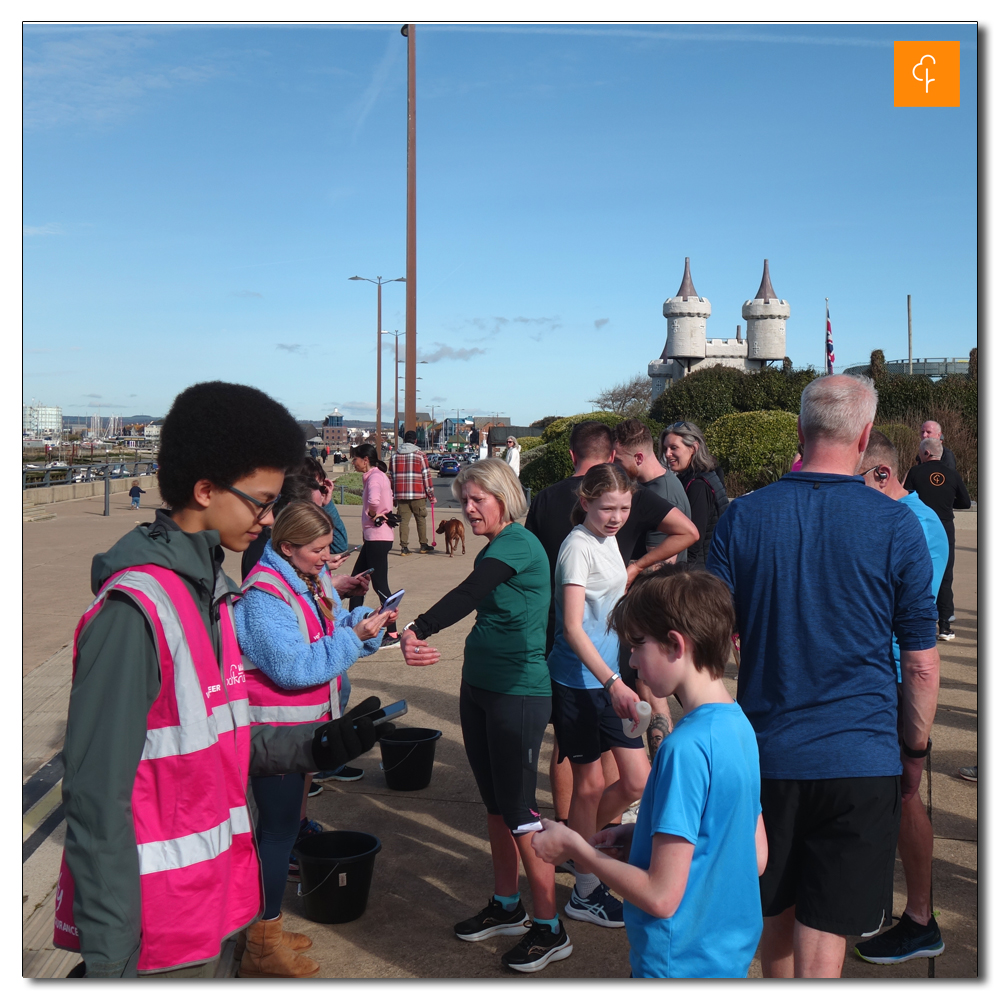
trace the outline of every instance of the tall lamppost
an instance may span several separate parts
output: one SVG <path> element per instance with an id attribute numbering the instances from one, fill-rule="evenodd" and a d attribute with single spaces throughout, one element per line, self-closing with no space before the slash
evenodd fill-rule
<path id="1" fill-rule="evenodd" d="M 405 404 L 405 419 L 407 429 L 415 429 L 416 398 L 415 370 L 411 367 L 416 363 L 417 351 L 416 285 L 416 137 L 415 24 L 409 23 L 401 27 L 401 33 L 407 40 L 407 163 L 406 258 L 407 293 L 406 298 L 406 328 L 413 336 L 407 338 L 406 347 L 407 374 Z"/>
<path id="2" fill-rule="evenodd" d="M 377 298 L 377 382 L 376 403 L 376 438 L 378 442 L 378 450 L 380 455 L 382 438 L 381 431 L 381 387 L 382 383 L 381 366 L 381 306 L 381 287 L 383 283 L 400 282 L 406 282 L 405 277 L 384 280 L 380 275 L 375 280 L 355 275 L 347 280 L 364 280 L 376 284 L 378 289 Z"/>

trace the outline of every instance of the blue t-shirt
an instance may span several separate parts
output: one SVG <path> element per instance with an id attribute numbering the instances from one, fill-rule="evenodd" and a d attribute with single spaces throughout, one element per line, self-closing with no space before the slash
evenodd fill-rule
<path id="1" fill-rule="evenodd" d="M 680 905 L 672 918 L 657 918 L 626 901 L 623 914 L 630 945 L 630 961 L 634 977 L 709 978 L 746 978 L 763 926 L 756 853 L 755 831 L 760 810 L 760 776 L 755 733 L 737 703 L 702 705 L 683 717 L 658 751 L 642 797 L 628 863 L 649 870 L 654 833 L 676 835 L 695 845 L 687 884 Z"/>
<path id="2" fill-rule="evenodd" d="M 715 529 L 706 568 L 725 581 L 733 593 L 741 650 L 737 699 L 757 734 L 762 778 L 788 780 L 889 776 L 901 773 L 897 729 L 896 668 L 891 648 L 894 632 L 902 649 L 919 650 L 936 647 L 937 609 L 931 592 L 932 562 L 918 519 L 910 508 L 865 485 L 862 477 L 798 471 L 730 503 Z"/>
<path id="3" fill-rule="evenodd" d="M 922 502 L 916 492 L 911 492 L 898 501 L 912 509 L 918 518 L 930 553 L 932 565 L 932 594 L 936 599 L 946 567 L 949 555 L 949 546 L 947 534 L 940 519 L 932 509 Z M 902 682 L 898 642 L 894 634 L 892 644 L 897 673 L 897 683 Z"/>

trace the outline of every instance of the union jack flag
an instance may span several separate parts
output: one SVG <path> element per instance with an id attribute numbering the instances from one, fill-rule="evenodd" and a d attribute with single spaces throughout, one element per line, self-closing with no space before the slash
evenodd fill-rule
<path id="1" fill-rule="evenodd" d="M 828 299 L 826 305 L 826 362 L 827 374 L 833 374 L 835 357 L 834 353 L 832 335 L 832 328 L 830 319 Z"/>

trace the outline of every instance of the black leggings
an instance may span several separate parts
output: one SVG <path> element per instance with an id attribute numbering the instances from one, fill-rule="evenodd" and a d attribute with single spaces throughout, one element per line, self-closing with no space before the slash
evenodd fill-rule
<path id="1" fill-rule="evenodd" d="M 393 542 L 389 540 L 381 541 L 372 541 L 366 540 L 359 552 L 357 560 L 352 571 L 352 575 L 367 569 L 373 569 L 371 576 L 371 583 L 374 590 L 382 603 L 392 594 L 388 580 L 388 554 L 392 547 Z M 364 597 L 350 597 L 348 609 L 352 610 L 363 605 Z"/>
<path id="2" fill-rule="evenodd" d="M 460 691 L 460 716 L 465 750 L 480 793 L 489 814 L 501 816 L 512 831 L 521 825 L 533 822 L 539 818 L 535 797 L 538 757 L 545 728 L 550 718 L 552 703 L 549 696 L 526 696 L 503 694 L 471 686 L 463 680 Z"/>
<path id="3" fill-rule="evenodd" d="M 250 781 L 258 811 L 258 821 L 256 830 L 264 890 L 264 919 L 271 919 L 279 915 L 288 875 L 290 853 L 299 834 L 301 809 L 305 776 L 301 773 L 258 777 L 251 777 Z"/>

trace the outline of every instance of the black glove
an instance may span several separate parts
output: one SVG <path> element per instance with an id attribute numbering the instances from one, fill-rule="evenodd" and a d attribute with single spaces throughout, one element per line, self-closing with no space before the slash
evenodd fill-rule
<path id="1" fill-rule="evenodd" d="M 386 723 L 376 727 L 368 716 L 381 707 L 380 699 L 374 696 L 366 699 L 340 719 L 323 724 L 315 732 L 312 743 L 312 751 L 315 762 L 320 770 L 335 770 L 371 749 L 379 737 L 386 735 L 395 728 L 393 724 Z"/>

